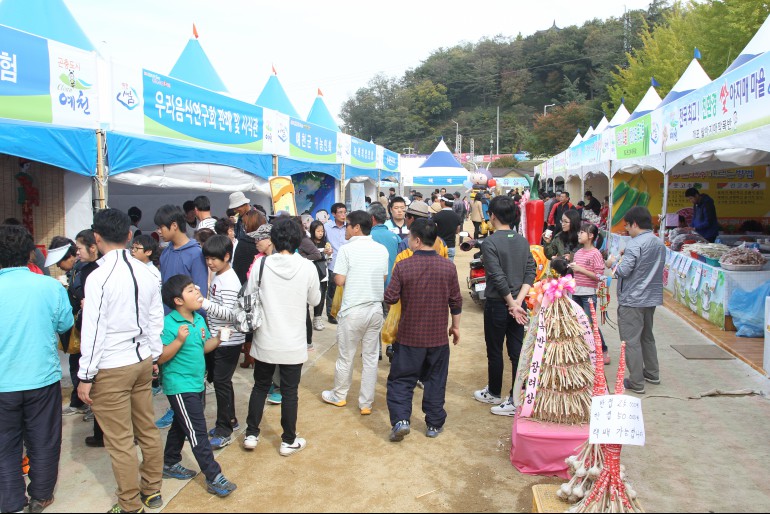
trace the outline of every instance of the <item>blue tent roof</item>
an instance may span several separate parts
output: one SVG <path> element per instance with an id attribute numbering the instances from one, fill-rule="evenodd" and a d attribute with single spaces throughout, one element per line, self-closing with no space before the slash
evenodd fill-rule
<path id="1" fill-rule="evenodd" d="M 170 73 L 170 76 L 215 92 L 226 93 L 227 89 L 203 49 L 198 39 L 194 37 L 189 40 L 185 48 Z"/>
<path id="2" fill-rule="evenodd" d="M 420 167 L 421 169 L 426 168 L 458 168 L 467 174 L 467 171 L 455 158 L 450 151 L 446 144 L 442 139 L 432 154 Z"/>
<path id="3" fill-rule="evenodd" d="M 89 51 L 95 51 L 95 48 L 62 0 L 1 0 L 0 5 L 0 24 Z"/>
<path id="4" fill-rule="evenodd" d="M 327 107 L 323 99 L 323 96 L 319 88 L 319 93 L 313 104 L 307 117 L 307 121 L 314 124 L 337 132 L 341 131 Z"/>
<path id="5" fill-rule="evenodd" d="M 255 103 L 257 105 L 283 113 L 300 120 L 301 118 L 289 99 L 277 76 L 274 74 L 271 75 L 261 93 Z"/>

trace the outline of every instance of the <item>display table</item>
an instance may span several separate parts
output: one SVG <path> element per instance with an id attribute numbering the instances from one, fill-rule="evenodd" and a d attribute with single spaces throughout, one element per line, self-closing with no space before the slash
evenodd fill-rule
<path id="1" fill-rule="evenodd" d="M 665 289 L 672 293 L 678 302 L 686 306 L 695 313 L 724 330 L 726 318 L 729 314 L 729 300 L 736 289 L 753 290 L 770 279 L 770 262 L 760 271 L 729 271 L 718 267 L 714 267 L 692 258 L 689 254 L 674 252 L 667 248 L 667 257 L 663 280 Z"/>
<path id="2" fill-rule="evenodd" d="M 563 478 L 568 478 L 566 458 L 575 454 L 580 446 L 589 439 L 589 425 L 576 426 L 560 425 L 535 421 L 525 418 L 519 418 L 518 411 L 514 419 L 512 433 L 512 446 L 510 454 L 511 464 L 524 474 L 551 475 Z"/>

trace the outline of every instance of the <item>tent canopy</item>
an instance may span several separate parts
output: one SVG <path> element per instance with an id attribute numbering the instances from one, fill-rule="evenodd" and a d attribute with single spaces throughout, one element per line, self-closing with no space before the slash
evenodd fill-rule
<path id="1" fill-rule="evenodd" d="M 287 95 L 276 74 L 272 74 L 269 78 L 266 84 L 255 103 L 257 105 L 274 110 L 298 119 L 301 119 L 299 115 Z"/>
<path id="2" fill-rule="evenodd" d="M 439 143 L 434 151 L 428 158 L 415 172 L 413 176 L 413 184 L 416 186 L 456 186 L 461 184 L 470 178 L 468 171 L 457 161 L 450 151 L 443 139 Z"/>
<path id="3" fill-rule="evenodd" d="M 705 72 L 697 59 L 693 59 L 688 66 L 684 73 L 659 105 L 663 106 L 680 98 L 699 88 L 711 83 L 711 80 Z"/>
<path id="4" fill-rule="evenodd" d="M 226 93 L 227 89 L 206 54 L 197 38 L 193 37 L 189 41 L 170 72 L 170 76 L 215 92 Z"/>
<path id="5" fill-rule="evenodd" d="M 641 117 L 651 112 L 660 105 L 661 99 L 654 87 L 650 86 L 645 95 L 635 110 L 629 117 L 627 121 L 631 121 Z"/>
<path id="6" fill-rule="evenodd" d="M 609 122 L 608 126 L 605 128 L 612 128 L 624 124 L 629 119 L 630 115 L 624 103 L 621 103 L 621 105 L 618 109 L 615 114 Z"/>
<path id="7" fill-rule="evenodd" d="M 340 133 L 340 130 L 324 101 L 322 92 L 319 88 L 318 94 L 307 116 L 307 121 L 314 124 Z"/>
<path id="8" fill-rule="evenodd" d="M 600 134 L 609 126 L 609 122 L 606 117 L 604 115 L 602 119 L 594 130 L 594 134 Z"/>
<path id="9" fill-rule="evenodd" d="M 95 52 L 95 48 L 67 7 L 63 0 L 1 0 L 0 5 L 0 23 L 10 27 L 85 50 Z"/>
<path id="10" fill-rule="evenodd" d="M 583 140 L 582 136 L 580 135 L 579 130 L 578 132 L 573 140 L 569 146 L 569 148 L 572 148 L 576 146 L 582 142 Z"/>
<path id="11" fill-rule="evenodd" d="M 760 55 L 770 50 L 770 17 L 765 21 L 751 40 L 731 65 L 724 71 L 723 76 L 743 65 Z"/>

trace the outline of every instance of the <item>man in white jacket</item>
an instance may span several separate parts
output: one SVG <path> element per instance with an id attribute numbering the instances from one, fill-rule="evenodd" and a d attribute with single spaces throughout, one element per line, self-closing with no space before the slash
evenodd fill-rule
<path id="1" fill-rule="evenodd" d="M 151 384 L 157 367 L 154 363 L 162 353 L 163 308 L 157 279 L 145 265 L 131 256 L 126 244 L 130 236 L 130 220 L 127 215 L 115 209 L 108 209 L 95 214 L 92 227 L 99 250 L 104 256 L 99 262 L 99 268 L 92 272 L 87 281 L 81 333 L 81 354 L 78 393 L 81 400 L 91 406 L 96 418 L 104 432 L 105 445 L 110 455 L 117 485 L 118 504 L 114 507 L 113 512 L 133 512 L 147 507 L 155 509 L 163 505 L 160 491 L 162 479 L 163 455 L 159 431 L 154 423 Z M 139 442 L 144 464 L 139 464 L 133 441 Z"/>

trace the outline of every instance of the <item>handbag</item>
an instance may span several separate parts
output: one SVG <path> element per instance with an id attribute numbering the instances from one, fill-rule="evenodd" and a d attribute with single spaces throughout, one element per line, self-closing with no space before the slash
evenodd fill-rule
<path id="1" fill-rule="evenodd" d="M 252 333 L 258 329 L 263 323 L 263 311 L 260 293 L 261 283 L 265 262 L 267 257 L 263 257 L 260 264 L 257 286 L 253 292 L 248 289 L 249 284 L 248 280 L 239 291 L 233 310 L 235 318 L 233 325 L 238 332 L 245 333 Z"/>

